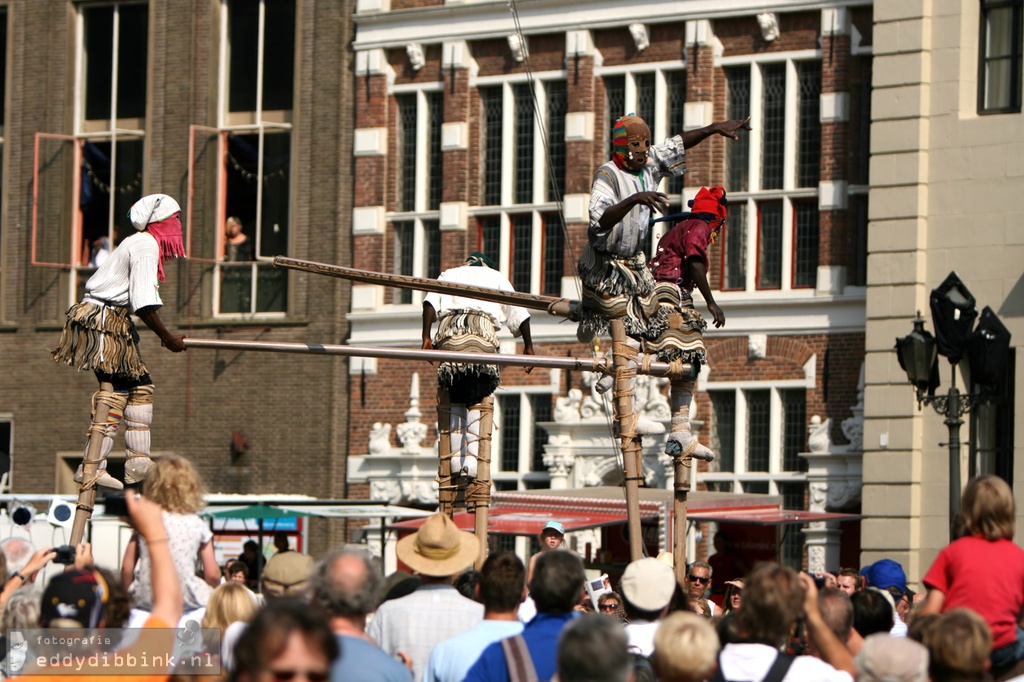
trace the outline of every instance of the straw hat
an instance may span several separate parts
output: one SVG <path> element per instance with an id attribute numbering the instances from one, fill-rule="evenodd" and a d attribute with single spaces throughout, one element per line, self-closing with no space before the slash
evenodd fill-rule
<path id="1" fill-rule="evenodd" d="M 420 574 L 433 577 L 449 576 L 459 572 L 473 563 L 479 551 L 479 542 L 475 535 L 461 531 L 446 514 L 436 513 L 428 518 L 416 533 L 402 538 L 397 545 L 396 552 L 399 560 Z"/>

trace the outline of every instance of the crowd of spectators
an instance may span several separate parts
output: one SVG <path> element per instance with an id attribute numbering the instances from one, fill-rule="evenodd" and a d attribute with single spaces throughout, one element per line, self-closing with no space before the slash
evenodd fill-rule
<path id="1" fill-rule="evenodd" d="M 385 576 L 362 547 L 333 549 L 318 561 L 291 548 L 286 534 L 273 538 L 277 552 L 265 562 L 248 551 L 222 568 L 213 563 L 209 534 L 194 528 L 203 487 L 187 461 L 169 457 L 156 463 L 142 494 L 126 493 L 127 520 L 135 531 L 120 575 L 94 565 L 89 544 L 78 545 L 73 563 L 43 584 L 40 573 L 57 555 L 52 547 L 36 550 L 26 539 L 15 537 L 0 542 L 0 626 L 3 674 L 78 681 L 112 674 L 108 662 L 38 661 L 24 629 L 45 628 L 118 632 L 109 651 L 128 657 L 178 652 L 190 632 L 199 639 L 188 651 L 216 661 L 215 669 L 150 666 L 127 675 L 138 680 L 203 679 L 419 682 L 505 681 L 616 682 L 834 681 L 895 682 L 1024 681 L 1024 632 L 1019 623 L 1024 600 L 1024 552 L 1012 542 L 1016 513 L 1011 490 L 1001 479 L 987 476 L 972 480 L 964 490 L 959 537 L 943 550 L 922 577 L 919 593 L 909 589 L 903 567 L 891 558 L 816 576 L 767 561 L 735 574 L 736 558 L 722 590 L 715 590 L 714 562 L 692 562 L 679 586 L 670 555 L 633 561 L 598 594 L 587 580 L 582 561 L 556 537 L 526 565 L 513 552 L 491 552 L 479 572 L 469 570 L 480 549 L 475 535 L 458 529 L 443 513 L 428 517 L 418 531 L 397 542 L 398 560 L 413 572 Z M 75 651 L 84 661 L 101 648 L 90 639 Z M 565 535 L 556 523 L 543 532 Z"/>

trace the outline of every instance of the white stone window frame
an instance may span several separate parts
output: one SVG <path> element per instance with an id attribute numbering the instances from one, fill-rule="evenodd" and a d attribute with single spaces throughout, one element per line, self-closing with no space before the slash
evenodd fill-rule
<path id="1" fill-rule="evenodd" d="M 807 473 L 783 470 L 784 411 L 780 391 L 791 389 L 813 390 L 815 386 L 815 369 L 816 357 L 812 356 L 804 366 L 805 377 L 801 379 L 766 381 L 714 381 L 710 375 L 699 381 L 698 389 L 702 392 L 734 392 L 735 398 L 734 435 L 734 471 L 710 471 L 697 473 L 697 482 L 712 483 L 732 483 L 733 492 L 743 492 L 746 485 L 753 483 L 769 483 L 769 494 L 780 495 L 779 484 L 792 483 L 803 483 L 807 481 Z M 769 453 L 769 470 L 765 472 L 747 472 L 747 392 L 770 390 Z M 711 396 L 701 401 L 702 413 L 708 415 L 703 418 L 710 426 Z M 714 468 L 721 460 L 715 460 L 708 468 Z"/>
<path id="2" fill-rule="evenodd" d="M 428 250 L 427 231 L 423 221 L 440 220 L 441 214 L 440 209 L 428 210 L 430 116 L 427 93 L 441 92 L 444 88 L 441 83 L 428 85 L 394 85 L 389 88 L 389 97 L 394 98 L 403 95 L 415 95 L 417 108 L 416 133 L 417 164 L 414 171 L 415 185 L 414 211 L 389 211 L 385 213 L 385 220 L 391 230 L 394 223 L 405 222 L 413 222 L 413 268 L 412 275 L 416 277 L 427 277 Z M 384 302 L 384 306 L 388 311 L 419 310 L 426 293 L 421 291 L 413 291 L 411 303 L 394 303 L 390 300 Z M 392 159 L 396 160 L 400 150 L 396 149 Z"/>
<path id="3" fill-rule="evenodd" d="M 740 224 L 730 219 L 726 229 L 743 229 L 746 236 L 745 285 L 742 289 L 720 290 L 721 300 L 727 301 L 733 298 L 746 298 L 753 292 L 759 297 L 788 298 L 795 296 L 814 296 L 815 287 L 793 287 L 795 260 L 795 201 L 814 199 L 821 201 L 819 188 L 797 187 L 798 119 L 798 82 L 797 62 L 821 61 L 821 51 L 816 49 L 765 54 L 721 57 L 715 63 L 722 68 L 750 66 L 750 124 L 754 132 L 749 134 L 748 173 L 748 191 L 733 191 L 727 187 L 731 207 L 741 203 L 745 204 L 745 223 Z M 786 67 L 785 134 L 783 170 L 783 187 L 779 189 L 761 189 L 762 135 L 763 99 L 762 65 L 784 63 Z M 782 206 L 781 287 L 772 289 L 760 289 L 757 282 L 759 265 L 758 202 L 780 200 Z M 717 265 L 720 256 L 714 256 Z"/>
<path id="4" fill-rule="evenodd" d="M 527 481 L 537 487 L 550 487 L 550 474 L 545 471 L 533 471 L 532 466 L 535 419 L 531 397 L 545 395 L 552 397 L 558 393 L 561 382 L 561 370 L 551 370 L 549 383 L 544 385 L 529 385 L 517 386 L 501 385 L 494 394 L 495 402 L 494 427 L 492 431 L 491 468 L 491 477 L 494 482 L 515 482 L 517 490 L 527 490 Z M 520 418 L 519 431 L 519 455 L 518 468 L 514 471 L 502 470 L 502 420 L 501 399 L 510 399 L 517 395 L 519 399 Z M 513 353 L 516 340 L 503 338 L 500 353 Z"/>
<path id="5" fill-rule="evenodd" d="M 513 87 L 517 85 L 531 84 L 531 79 L 524 75 L 479 76 L 471 80 L 470 87 L 475 89 L 502 86 L 502 178 L 501 199 L 499 204 L 478 207 L 488 213 L 507 208 L 510 212 L 523 213 L 542 204 L 546 205 L 547 173 L 546 156 L 540 152 L 532 154 L 533 170 L 532 202 L 515 203 L 515 99 Z M 540 121 L 535 114 L 533 122 L 534 137 L 539 147 L 542 139 L 546 139 L 548 127 L 547 112 L 547 91 L 545 85 L 548 81 L 567 80 L 566 70 L 534 72 L 532 76 L 532 83 L 537 111 L 541 112 Z M 484 121 L 481 114 L 480 123 L 481 141 L 480 148 L 483 149 L 482 134 Z M 484 160 L 480 159 L 481 167 Z"/>
<path id="6" fill-rule="evenodd" d="M 257 55 L 258 72 L 255 110 L 246 112 L 229 112 L 230 72 L 229 0 L 220 0 L 220 36 L 218 60 L 219 82 L 217 97 L 220 140 L 218 148 L 220 161 L 227 161 L 229 134 L 258 134 L 260 138 L 260 154 L 257 195 L 262 197 L 263 173 L 263 140 L 267 134 L 292 131 L 292 111 L 262 110 L 263 90 L 262 67 L 264 60 L 265 13 L 267 0 L 254 0 L 259 6 L 259 35 Z M 228 216 L 226 208 L 227 197 L 222 195 L 219 200 L 218 217 L 214 225 L 205 227 L 214 230 L 217 258 L 214 264 L 212 302 L 212 315 L 219 319 L 282 319 L 287 317 L 287 312 L 258 310 L 259 269 L 269 267 L 274 258 L 260 255 L 261 236 L 264 229 L 262 212 L 257 210 L 251 238 L 254 242 L 255 260 L 251 262 L 251 285 L 250 310 L 246 312 L 221 312 L 221 286 L 224 268 L 220 264 L 226 248 L 223 226 Z M 225 191 L 227 169 L 225 163 L 218 163 L 218 193 Z M 293 215 L 292 204 L 294 198 L 293 187 L 289 185 L 289 216 Z M 294 156 L 296 147 L 292 144 L 290 153 Z M 289 241 L 294 236 L 289 226 Z"/>

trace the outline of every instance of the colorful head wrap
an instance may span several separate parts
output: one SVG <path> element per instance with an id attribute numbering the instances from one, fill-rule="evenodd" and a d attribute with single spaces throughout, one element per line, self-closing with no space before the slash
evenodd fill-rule
<path id="1" fill-rule="evenodd" d="M 722 219 L 726 218 L 727 212 L 727 203 L 726 192 L 722 186 L 711 187 L 713 188 L 702 187 L 694 198 L 687 203 L 691 208 L 693 213 L 707 213 Z"/>
<path id="2" fill-rule="evenodd" d="M 147 230 L 158 242 L 160 253 L 158 264 L 158 281 L 165 281 L 164 260 L 170 258 L 185 257 L 181 222 L 179 217 L 181 210 L 177 202 L 166 194 L 153 194 L 142 198 L 131 207 L 128 213 L 128 218 L 135 229 L 141 231 Z"/>
<path id="3" fill-rule="evenodd" d="M 624 170 L 635 170 L 630 168 L 630 140 L 642 140 L 642 150 L 645 154 L 649 148 L 650 134 L 649 127 L 643 119 L 632 114 L 617 119 L 612 130 L 612 137 L 613 149 L 612 158 L 617 167 Z"/>
<path id="4" fill-rule="evenodd" d="M 473 252 L 467 258 L 464 263 L 469 266 L 485 266 L 496 270 L 498 269 L 496 263 L 486 255 L 480 252 Z"/>

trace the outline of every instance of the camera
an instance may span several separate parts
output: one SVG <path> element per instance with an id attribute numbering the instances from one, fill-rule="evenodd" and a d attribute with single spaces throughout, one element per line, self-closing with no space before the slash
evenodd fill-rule
<path id="1" fill-rule="evenodd" d="M 110 516 L 127 517 L 128 513 L 124 493 L 107 493 L 103 499 L 104 509 L 105 513 Z"/>
<path id="2" fill-rule="evenodd" d="M 57 564 L 70 565 L 74 563 L 76 556 L 76 548 L 71 545 L 63 545 L 55 548 L 56 555 L 53 560 L 53 563 Z"/>

